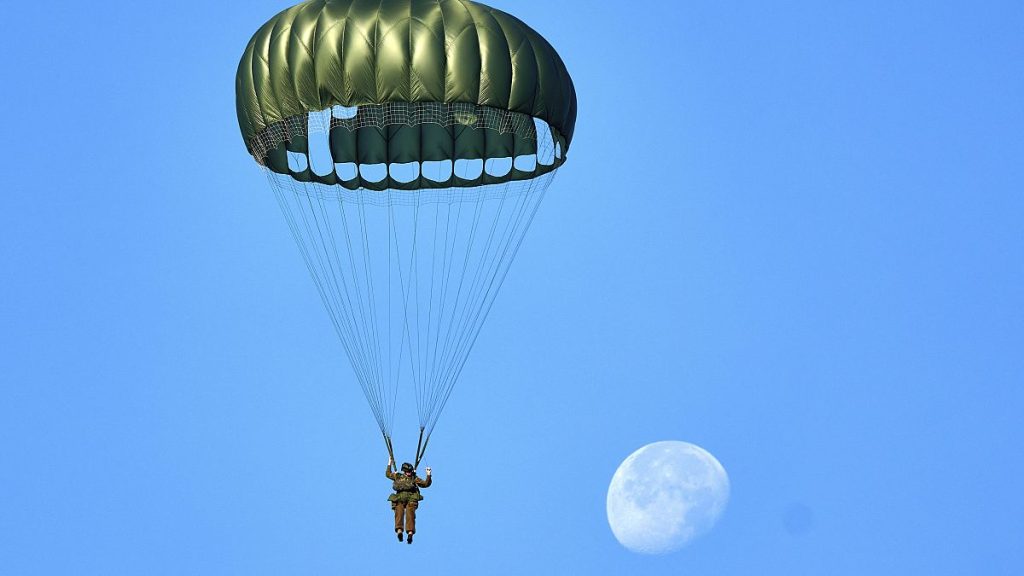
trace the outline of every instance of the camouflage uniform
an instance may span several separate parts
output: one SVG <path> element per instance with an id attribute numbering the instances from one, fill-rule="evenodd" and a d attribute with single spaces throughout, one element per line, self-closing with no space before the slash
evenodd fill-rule
<path id="1" fill-rule="evenodd" d="M 393 490 L 396 492 L 388 497 L 395 515 L 395 532 L 405 529 L 408 534 L 415 534 L 415 517 L 419 501 L 423 499 L 419 489 L 428 487 L 433 483 L 430 475 L 424 480 L 415 475 L 407 476 L 402 472 L 392 472 L 390 465 L 386 469 L 386 476 L 393 481 Z"/>

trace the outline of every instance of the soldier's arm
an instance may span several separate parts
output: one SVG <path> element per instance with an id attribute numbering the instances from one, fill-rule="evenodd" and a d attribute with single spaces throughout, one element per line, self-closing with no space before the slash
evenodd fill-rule
<path id="1" fill-rule="evenodd" d="M 390 464 L 386 467 L 386 471 L 385 473 L 387 478 L 393 480 L 394 480 L 394 474 L 391 469 L 391 465 Z"/>
<path id="2" fill-rule="evenodd" d="M 430 486 L 432 482 L 432 476 L 428 473 L 425 480 L 417 478 L 416 483 L 419 487 L 425 488 Z"/>

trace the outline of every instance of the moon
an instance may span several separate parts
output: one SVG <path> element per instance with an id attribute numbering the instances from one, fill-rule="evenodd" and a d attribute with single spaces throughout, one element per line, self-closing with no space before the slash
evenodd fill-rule
<path id="1" fill-rule="evenodd" d="M 728 475 L 717 459 L 699 446 L 681 441 L 662 441 L 649 444 L 634 452 L 621 463 L 611 481 L 607 496 L 607 512 L 609 524 L 616 539 L 626 548 L 637 553 L 660 554 L 676 551 L 712 528 L 726 507 L 730 489 Z"/>

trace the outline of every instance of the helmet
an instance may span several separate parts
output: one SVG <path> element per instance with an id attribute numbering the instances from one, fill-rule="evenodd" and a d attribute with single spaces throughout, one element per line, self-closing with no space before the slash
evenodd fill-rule
<path id="1" fill-rule="evenodd" d="M 407 473 L 415 471 L 414 470 L 413 465 L 407 462 L 402 464 L 401 469 L 403 473 Z"/>

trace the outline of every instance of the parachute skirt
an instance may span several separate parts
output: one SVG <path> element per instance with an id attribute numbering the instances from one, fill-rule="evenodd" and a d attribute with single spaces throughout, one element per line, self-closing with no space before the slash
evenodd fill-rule
<path id="1" fill-rule="evenodd" d="M 248 148 L 258 163 L 276 173 L 289 175 L 299 181 L 332 184 L 351 190 L 362 188 L 379 191 L 387 189 L 416 190 L 427 188 L 468 187 L 534 178 L 557 169 L 565 161 L 566 140 L 559 131 L 540 119 L 521 113 L 470 103 L 424 103 L 391 102 L 358 106 L 334 106 L 322 110 L 298 114 L 269 125 L 248 142 Z M 446 163 L 456 163 L 450 171 Z"/>

